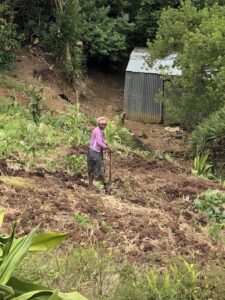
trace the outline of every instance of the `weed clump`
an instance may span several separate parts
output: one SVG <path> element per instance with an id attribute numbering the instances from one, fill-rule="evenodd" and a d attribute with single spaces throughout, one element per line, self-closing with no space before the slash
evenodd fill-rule
<path id="1" fill-rule="evenodd" d="M 211 220 L 218 222 L 225 222 L 225 194 L 220 192 L 216 190 L 207 190 L 205 194 L 202 196 L 197 197 L 194 202 L 195 208 L 195 209 L 199 211 L 203 211 L 206 216 Z"/>
<path id="2" fill-rule="evenodd" d="M 108 124 L 105 130 L 105 136 L 107 141 L 119 154 L 123 156 L 134 155 L 139 155 L 144 157 L 148 157 L 149 156 L 149 152 L 138 146 L 134 138 L 134 134 L 117 119 L 113 121 L 108 123 Z"/>

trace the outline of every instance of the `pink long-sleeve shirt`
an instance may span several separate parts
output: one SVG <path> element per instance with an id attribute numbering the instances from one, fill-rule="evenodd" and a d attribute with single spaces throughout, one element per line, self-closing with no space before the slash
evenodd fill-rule
<path id="1" fill-rule="evenodd" d="M 93 130 L 90 142 L 90 148 L 96 151 L 97 152 L 101 152 L 102 148 L 103 150 L 108 148 L 108 146 L 103 137 L 103 131 L 98 127 L 97 127 Z"/>

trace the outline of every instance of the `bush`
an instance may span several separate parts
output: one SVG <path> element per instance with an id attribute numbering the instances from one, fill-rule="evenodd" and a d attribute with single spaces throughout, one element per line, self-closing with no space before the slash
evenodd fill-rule
<path id="1" fill-rule="evenodd" d="M 213 174 L 213 166 L 212 164 L 208 164 L 206 163 L 210 153 L 210 151 L 208 150 L 206 151 L 200 155 L 198 153 L 194 160 L 194 164 L 192 170 L 192 174 L 197 176 L 201 176 L 206 178 L 211 179 L 214 177 Z"/>
<path id="2" fill-rule="evenodd" d="M 66 157 L 67 167 L 68 171 L 72 173 L 79 174 L 81 174 L 85 172 L 86 170 L 86 160 L 87 160 L 85 155 L 78 155 L 80 156 L 74 155 L 70 155 Z"/>
<path id="3" fill-rule="evenodd" d="M 43 37 L 42 46 L 53 53 L 58 61 L 61 63 L 69 81 L 74 83 L 75 77 L 79 77 L 82 72 L 84 63 L 83 48 L 83 44 L 80 40 L 82 37 L 81 32 L 81 28 L 83 20 L 81 19 L 80 10 L 79 4 L 77 0 L 72 0 L 63 3 L 65 4 L 58 5 L 55 15 L 55 21 L 51 21 L 42 32 Z"/>
<path id="4" fill-rule="evenodd" d="M 195 153 L 200 152 L 200 153 L 207 149 L 211 149 L 211 152 L 216 151 L 225 151 L 225 147 L 224 143 L 225 139 L 225 106 L 221 108 L 221 109 L 214 113 L 206 119 L 198 126 L 196 128 L 192 133 L 189 141 L 189 145 L 193 152 Z"/>

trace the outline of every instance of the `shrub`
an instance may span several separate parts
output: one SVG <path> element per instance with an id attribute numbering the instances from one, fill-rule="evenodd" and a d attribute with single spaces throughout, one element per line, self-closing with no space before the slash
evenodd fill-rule
<path id="1" fill-rule="evenodd" d="M 79 41 L 82 37 L 81 32 L 81 27 L 83 23 L 80 13 L 80 9 L 79 4 L 77 0 L 73 0 L 69 1 L 54 1 L 58 3 L 55 15 L 55 21 L 50 21 L 48 27 L 46 24 L 47 30 L 43 30 L 43 40 L 42 44 L 45 48 L 53 53 L 57 59 L 62 64 L 67 76 L 68 80 L 73 83 L 75 78 L 79 76 L 82 73 L 84 61 L 82 42 Z"/>
<path id="2" fill-rule="evenodd" d="M 117 121 L 119 120 L 116 120 L 112 122 L 109 122 L 105 130 L 105 136 L 107 141 L 111 146 L 117 150 L 117 152 L 124 156 L 137 154 L 138 155 L 146 157 L 149 156 L 149 152 L 141 148 L 135 141 L 133 133 L 126 127 L 122 125 Z"/>
<path id="3" fill-rule="evenodd" d="M 32 116 L 33 120 L 37 126 L 38 122 L 39 123 L 41 116 L 41 112 L 40 103 L 42 99 L 43 89 L 41 88 L 33 88 L 30 92 L 29 94 L 30 98 L 29 109 Z"/>
<path id="4" fill-rule="evenodd" d="M 223 151 L 224 153 L 225 147 L 224 143 L 225 137 L 225 106 L 221 108 L 221 109 L 214 113 L 206 119 L 198 126 L 196 128 L 192 133 L 189 141 L 189 145 L 192 150 L 194 153 L 198 152 L 200 153 L 205 150 L 210 148 L 212 152 L 219 151 Z"/>
<path id="5" fill-rule="evenodd" d="M 225 103 L 224 85 L 225 75 L 224 69 L 225 49 L 224 45 L 225 23 L 225 9 L 224 5 L 219 5 L 215 1 L 211 1 L 211 6 L 206 5 L 203 9 L 197 9 L 194 5 L 193 1 L 188 0 L 186 1 L 181 1 L 181 5 L 176 9 L 170 8 L 162 12 L 159 22 L 159 28 L 154 43 L 150 45 L 151 54 L 155 57 L 163 57 L 175 52 L 177 53 L 177 58 L 175 64 L 182 72 L 180 76 L 172 76 L 165 86 L 166 96 L 165 107 L 167 114 L 172 113 L 178 118 L 177 121 L 187 125 L 197 124 L 214 112 L 221 108 Z"/>
<path id="6" fill-rule="evenodd" d="M 64 133 L 68 138 L 67 142 L 68 142 L 69 145 L 76 145 L 85 144 L 88 142 L 89 138 L 89 131 L 88 131 L 86 126 L 87 122 L 87 118 L 84 114 L 80 112 L 80 108 L 78 103 L 77 105 L 69 105 L 67 106 L 65 111 L 60 114 L 60 115 L 52 119 L 54 123 L 53 124 L 59 131 Z"/>

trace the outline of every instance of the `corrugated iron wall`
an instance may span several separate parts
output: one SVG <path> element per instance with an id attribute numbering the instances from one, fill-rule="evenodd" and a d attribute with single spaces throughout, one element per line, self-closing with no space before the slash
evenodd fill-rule
<path id="1" fill-rule="evenodd" d="M 155 97 L 158 91 L 163 89 L 163 82 L 158 74 L 140 73 L 130 72 L 126 72 L 125 86 L 124 97 L 124 111 L 126 114 L 127 118 L 135 121 L 139 121 L 149 123 L 160 123 L 162 120 L 162 104 L 155 101 Z"/>

